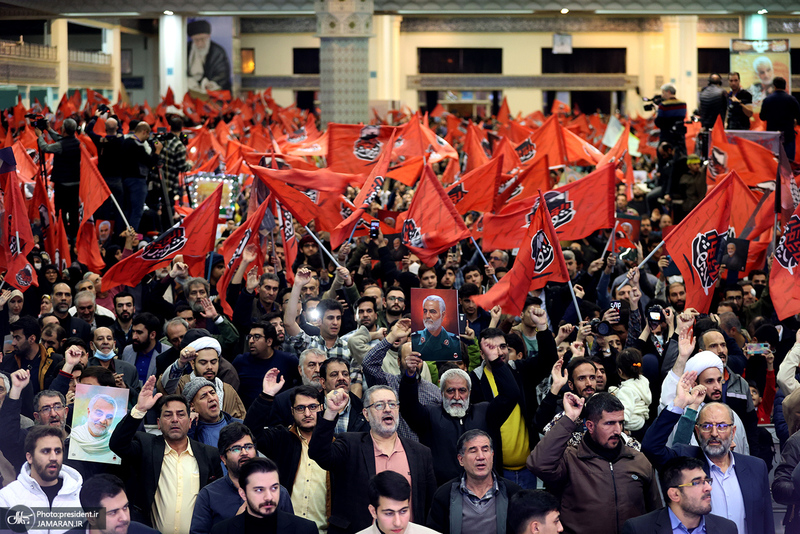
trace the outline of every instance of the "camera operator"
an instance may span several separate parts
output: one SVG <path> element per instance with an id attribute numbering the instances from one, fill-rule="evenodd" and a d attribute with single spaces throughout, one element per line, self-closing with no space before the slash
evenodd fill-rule
<path id="1" fill-rule="evenodd" d="M 685 142 L 685 137 L 686 129 L 684 125 L 684 121 L 687 113 L 686 103 L 681 101 L 676 98 L 676 89 L 674 85 L 670 84 L 664 84 L 661 89 L 661 96 L 655 120 L 655 124 L 660 130 L 659 144 L 666 142 L 675 148 L 675 150 L 682 153 L 686 153 Z"/>
<path id="2" fill-rule="evenodd" d="M 721 116 L 724 125 L 727 109 L 727 100 L 724 89 L 722 87 L 722 79 L 719 74 L 713 73 L 709 77 L 707 86 L 700 92 L 699 99 L 699 112 L 703 131 L 708 131 L 713 128 L 718 116 Z"/>
<path id="3" fill-rule="evenodd" d="M 122 146 L 124 138 L 119 130 L 119 124 L 117 118 L 113 117 L 103 118 L 103 116 L 108 114 L 109 108 L 104 105 L 100 105 L 85 129 L 97 148 L 98 154 L 98 168 L 111 192 L 118 201 L 122 201 L 124 197 L 122 176 L 123 170 Z M 96 213 L 96 219 L 113 220 L 118 233 L 124 229 L 124 224 L 111 199 L 107 199 Z M 101 136 L 94 132 L 95 123 L 99 120 L 104 120 L 106 135 Z"/>
<path id="4" fill-rule="evenodd" d="M 54 154 L 51 178 L 54 185 L 54 200 L 56 215 L 63 213 L 65 227 L 70 243 L 75 241 L 80 222 L 79 217 L 79 189 L 81 154 L 79 141 L 75 136 L 77 129 L 77 124 L 75 120 L 68 118 L 63 121 L 62 128 L 63 135 L 60 135 L 51 128 L 46 120 L 41 123 L 37 121 L 35 130 L 38 140 L 38 147 L 41 152 Z M 47 130 L 54 142 L 49 145 L 45 140 L 40 126 L 44 126 Z"/>
<path id="5" fill-rule="evenodd" d="M 162 155 L 163 163 L 163 174 L 167 184 L 170 198 L 164 200 L 172 204 L 172 200 L 176 195 L 181 196 L 180 174 L 189 171 L 193 165 L 193 161 L 187 161 L 187 152 L 186 147 L 181 139 L 181 134 L 183 126 L 183 120 L 176 115 L 169 119 L 170 131 L 164 138 L 164 149 Z"/>
<path id="6" fill-rule="evenodd" d="M 157 139 L 150 141 L 151 128 L 146 122 L 139 122 L 136 126 L 132 135 L 125 138 L 122 144 L 123 204 L 123 210 L 131 227 L 137 230 L 143 214 L 145 202 L 147 195 L 147 179 L 151 168 L 157 165 L 159 156 L 164 146 Z"/>

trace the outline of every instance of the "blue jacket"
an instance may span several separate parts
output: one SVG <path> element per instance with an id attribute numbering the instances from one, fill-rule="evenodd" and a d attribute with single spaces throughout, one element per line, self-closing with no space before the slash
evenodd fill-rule
<path id="1" fill-rule="evenodd" d="M 206 443 L 199 438 L 202 428 L 207 425 L 198 418 L 195 418 L 192 422 L 187 434 L 189 438 L 205 443 L 205 444 L 213 447 L 217 447 L 217 443 Z M 221 414 L 226 426 L 234 422 L 242 423 L 243 421 L 224 412 L 221 412 Z"/>
<path id="2" fill-rule="evenodd" d="M 766 465 L 760 458 L 744 455 L 733 452 L 735 463 L 735 473 L 741 489 L 745 508 L 747 533 L 770 533 L 775 532 L 772 501 Z M 666 409 L 664 409 L 648 430 L 642 444 L 642 451 L 656 469 L 660 469 L 666 462 L 679 456 L 692 457 L 702 461 L 707 475 L 709 476 L 708 462 L 701 448 L 696 446 L 681 444 L 676 444 L 671 448 L 666 445 L 669 435 L 681 416 Z"/>

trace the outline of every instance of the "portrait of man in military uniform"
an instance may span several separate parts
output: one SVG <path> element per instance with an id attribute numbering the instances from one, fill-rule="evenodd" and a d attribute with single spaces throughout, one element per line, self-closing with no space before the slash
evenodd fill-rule
<path id="1" fill-rule="evenodd" d="M 461 359 L 461 346 L 458 334 L 457 307 L 457 292 L 453 290 L 431 290 L 414 288 L 411 293 L 412 309 L 412 325 L 417 331 L 412 334 L 412 351 L 419 352 L 423 360 L 430 361 L 457 361 Z"/>

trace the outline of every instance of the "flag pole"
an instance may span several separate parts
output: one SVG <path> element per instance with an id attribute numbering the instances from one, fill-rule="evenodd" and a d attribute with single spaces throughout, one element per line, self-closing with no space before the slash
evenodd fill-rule
<path id="1" fill-rule="evenodd" d="M 330 251 L 328 251 L 323 244 L 317 237 L 307 226 L 303 226 L 307 232 L 318 245 L 321 251 L 323 251 L 337 267 L 342 267 L 337 261 Z"/>
<path id="2" fill-rule="evenodd" d="M 482 259 L 485 265 L 489 264 L 486 258 L 472 235 L 470 235 L 470 238 L 472 242 L 475 246 L 477 251 Z M 495 282 L 496 283 L 500 282 L 499 281 L 495 274 L 492 274 L 493 278 Z"/>
<path id="3" fill-rule="evenodd" d="M 127 230 L 130 226 L 120 206 L 113 193 L 111 193 L 110 196 L 122 219 L 125 224 Z"/>
<path id="4" fill-rule="evenodd" d="M 615 224 L 612 230 L 612 232 L 608 239 L 601 256 L 605 254 L 609 249 L 609 245 L 611 245 L 612 236 L 614 236 L 619 223 L 615 218 Z M 612 252 L 613 254 L 613 249 Z"/>
<path id="5" fill-rule="evenodd" d="M 662 240 L 642 261 L 641 263 L 637 265 L 636 270 L 641 269 L 642 266 L 646 264 L 659 249 L 666 243 Z M 626 279 L 614 289 L 617 290 L 625 285 L 625 284 L 630 282 Z M 613 291 L 612 294 L 613 297 Z"/>
<path id="6" fill-rule="evenodd" d="M 580 312 L 579 306 L 575 292 L 574 287 L 571 280 L 568 280 L 568 284 L 570 289 L 573 303 L 575 307 L 576 312 L 576 316 L 579 324 L 583 320 Z"/>

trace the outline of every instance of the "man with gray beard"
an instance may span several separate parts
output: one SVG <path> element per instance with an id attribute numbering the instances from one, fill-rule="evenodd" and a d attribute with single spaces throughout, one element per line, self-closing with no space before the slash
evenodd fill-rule
<path id="1" fill-rule="evenodd" d="M 424 406 L 419 403 L 417 373 L 423 364 L 419 353 L 412 353 L 407 360 L 407 368 L 400 381 L 399 393 L 401 413 L 410 428 L 416 432 L 421 442 L 431 448 L 438 484 L 440 485 L 462 474 L 457 459 L 457 441 L 465 431 L 476 429 L 488 432 L 494 441 L 498 465 L 502 465 L 502 453 L 500 428 L 512 412 L 519 399 L 519 389 L 510 369 L 500 356 L 501 349 L 494 339 L 483 339 L 479 345 L 484 358 L 491 367 L 497 388 L 497 395 L 490 401 L 470 405 L 471 379 L 465 371 L 452 368 L 441 375 L 442 406 Z"/>
<path id="2" fill-rule="evenodd" d="M 461 345 L 458 336 L 449 333 L 443 326 L 446 313 L 446 305 L 444 299 L 435 295 L 429 295 L 423 301 L 423 323 L 425 328 L 411 335 L 413 348 L 418 349 L 424 359 L 431 361 L 461 361 Z"/>

